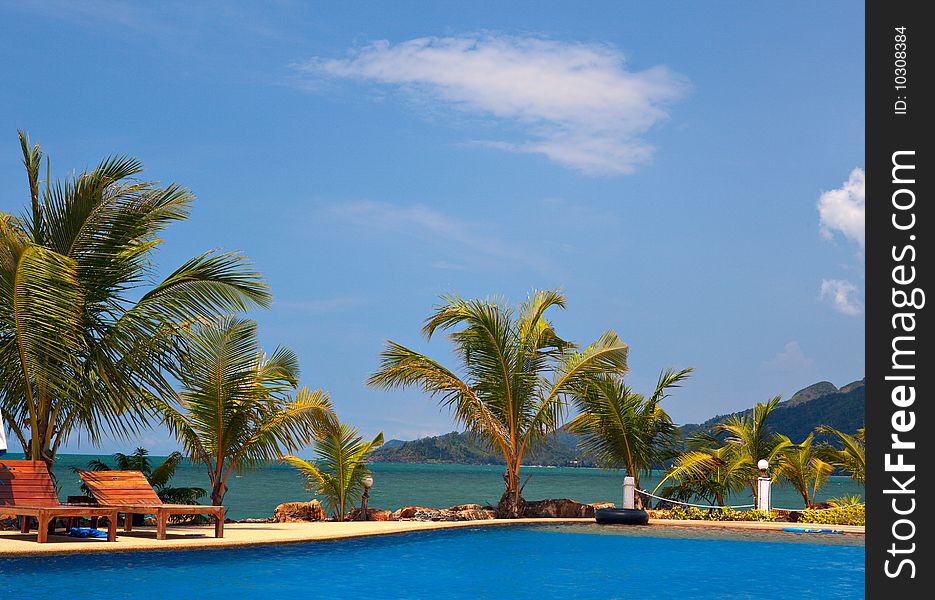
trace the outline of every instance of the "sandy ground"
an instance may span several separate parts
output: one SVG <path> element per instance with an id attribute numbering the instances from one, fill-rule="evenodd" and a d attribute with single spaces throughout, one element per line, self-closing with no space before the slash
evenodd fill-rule
<path id="1" fill-rule="evenodd" d="M 217 539 L 213 538 L 213 527 L 170 527 L 167 540 L 156 541 L 154 528 L 141 527 L 128 534 L 118 529 L 118 540 L 112 543 L 105 540 L 71 538 L 61 535 L 50 536 L 47 544 L 37 544 L 35 531 L 25 535 L 8 531 L 0 532 L 0 556 L 17 556 L 103 552 L 159 551 L 204 549 L 335 540 L 347 538 L 404 533 L 461 527 L 504 526 L 519 524 L 594 523 L 594 519 L 518 519 L 502 520 L 447 522 L 418 522 L 414 521 L 372 522 L 259 523 L 242 523 L 225 525 L 225 538 Z M 788 523 L 681 521 L 671 520 L 651 520 L 650 524 L 711 529 L 778 530 L 784 527 L 832 528 L 846 533 L 864 535 L 864 526 L 799 525 Z"/>

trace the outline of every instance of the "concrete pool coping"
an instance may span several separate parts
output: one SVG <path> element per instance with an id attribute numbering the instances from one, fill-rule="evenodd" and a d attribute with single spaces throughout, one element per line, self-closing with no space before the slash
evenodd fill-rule
<path id="1" fill-rule="evenodd" d="M 0 557 L 59 555 L 91 553 L 145 552 L 202 550 L 325 541 L 466 527 L 536 524 L 595 523 L 594 518 L 524 518 L 522 519 L 443 522 L 399 521 L 367 522 L 235 523 L 225 525 L 225 538 L 213 538 L 213 526 L 201 527 L 170 527 L 167 540 L 155 540 L 155 527 L 141 527 L 129 533 L 119 531 L 116 543 L 98 539 L 69 538 L 61 535 L 50 536 L 47 544 L 37 544 L 35 531 L 24 535 L 16 531 L 0 531 Z M 655 525 L 704 529 L 724 529 L 770 531 L 780 531 L 785 527 L 798 527 L 814 529 L 832 529 L 855 535 L 865 535 L 865 528 L 861 526 L 803 524 L 784 522 L 726 522 L 666 520 L 650 519 L 650 526 Z"/>

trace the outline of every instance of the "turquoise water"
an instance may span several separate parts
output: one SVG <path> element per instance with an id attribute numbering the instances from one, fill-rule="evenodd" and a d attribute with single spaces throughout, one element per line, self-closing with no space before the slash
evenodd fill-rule
<path id="1" fill-rule="evenodd" d="M 658 537 L 666 528 L 635 528 L 639 534 L 596 535 L 594 527 L 499 527 L 463 529 L 309 544 L 214 551 L 143 553 L 0 559 L 0 590 L 29 590 L 29 598 L 117 599 L 250 598 L 304 599 L 311 597 L 382 599 L 410 598 L 459 599 L 607 598 L 674 599 L 735 599 L 784 600 L 809 598 L 857 600 L 864 597 L 864 547 L 818 543 L 795 543 L 791 534 L 757 538 L 714 539 Z"/>
<path id="2" fill-rule="evenodd" d="M 503 490 L 502 466 L 378 463 L 372 465 L 375 483 L 371 494 L 370 507 L 394 509 L 407 505 L 416 505 L 442 508 L 465 503 L 496 504 Z M 311 494 L 304 489 L 304 482 L 293 468 L 283 465 L 276 465 L 230 480 L 225 504 L 232 519 L 271 516 L 275 507 L 282 502 L 308 500 Z M 623 475 L 597 469 L 571 468 L 531 468 L 523 468 L 524 475 L 532 475 L 524 491 L 524 497 L 530 500 L 549 498 L 568 498 L 582 502 L 612 501 L 621 504 Z M 69 470 L 70 466 L 84 467 L 93 456 L 79 455 L 61 455 L 55 469 L 63 496 L 79 494 L 79 479 Z M 849 495 L 862 495 L 862 488 L 846 477 L 835 477 L 819 495 L 819 499 Z M 182 464 L 173 481 L 174 485 L 208 487 L 207 475 L 202 470 L 189 464 Z M 773 506 L 798 509 L 803 506 L 800 496 L 791 488 L 780 486 L 773 491 Z M 747 504 L 753 501 L 748 496 L 731 499 L 732 504 Z M 651 490 L 658 481 L 658 477 L 643 482 L 643 487 Z M 110 457 L 99 457 L 107 462 Z"/>

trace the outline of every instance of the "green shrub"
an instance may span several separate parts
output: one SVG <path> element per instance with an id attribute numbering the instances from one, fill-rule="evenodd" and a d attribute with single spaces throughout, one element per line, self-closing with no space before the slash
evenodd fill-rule
<path id="1" fill-rule="evenodd" d="M 846 525 L 853 525 L 864 526 L 866 522 L 865 515 L 865 504 L 854 504 L 835 508 L 820 510 L 805 509 L 801 513 L 797 522 L 804 523 Z"/>
<path id="2" fill-rule="evenodd" d="M 756 510 L 738 511 L 729 507 L 721 509 L 701 509 L 694 507 L 677 507 L 669 510 L 655 512 L 655 518 L 659 519 L 680 520 L 730 521 L 772 521 L 776 519 L 775 515 Z"/>

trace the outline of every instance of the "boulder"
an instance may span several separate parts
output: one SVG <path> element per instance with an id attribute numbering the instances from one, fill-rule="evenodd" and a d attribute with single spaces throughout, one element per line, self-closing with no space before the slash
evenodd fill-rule
<path id="1" fill-rule="evenodd" d="M 798 522 L 801 516 L 801 511 L 795 510 L 789 510 L 775 509 L 770 512 L 775 515 L 777 520 L 780 521 L 792 522 L 794 523 Z"/>
<path id="2" fill-rule="evenodd" d="M 451 510 L 447 511 L 451 513 L 456 517 L 457 520 L 464 521 L 484 520 L 495 519 L 496 517 L 496 511 L 491 508 L 485 508 L 479 507 L 475 509 L 468 509 L 456 511 Z"/>
<path id="3" fill-rule="evenodd" d="M 383 510 L 371 508 L 367 508 L 367 521 L 388 521 L 395 520 L 393 517 L 394 513 L 388 510 Z M 354 521 L 361 520 L 361 508 L 355 508 L 348 513 L 345 517 L 345 520 L 350 521 Z"/>
<path id="4" fill-rule="evenodd" d="M 463 504 L 461 505 L 453 506 L 448 509 L 449 511 L 458 512 L 473 510 L 479 510 L 483 508 L 480 504 Z"/>
<path id="5" fill-rule="evenodd" d="M 394 516 L 396 520 L 401 520 L 412 519 L 417 515 L 422 515 L 442 512 L 441 510 L 432 508 L 415 506 L 406 506 L 394 512 Z"/>
<path id="6" fill-rule="evenodd" d="M 245 518 L 235 521 L 238 523 L 271 523 L 275 522 L 273 518 L 267 517 L 262 518 Z"/>
<path id="7" fill-rule="evenodd" d="M 292 502 L 281 504 L 275 508 L 273 518 L 273 522 L 283 523 L 286 522 L 298 522 L 319 521 L 325 519 L 325 513 L 320 503 L 316 500 L 312 500 L 308 502 Z"/>
<path id="8" fill-rule="evenodd" d="M 612 503 L 604 502 L 589 504 L 584 504 L 568 499 L 548 499 L 537 501 L 527 501 L 524 506 L 522 516 L 529 518 L 593 518 L 595 513 L 595 507 L 613 506 Z"/>
<path id="9" fill-rule="evenodd" d="M 397 510 L 393 514 L 393 520 L 432 521 L 455 521 L 459 520 L 454 512 L 450 511 L 424 507 L 407 506 Z"/>

